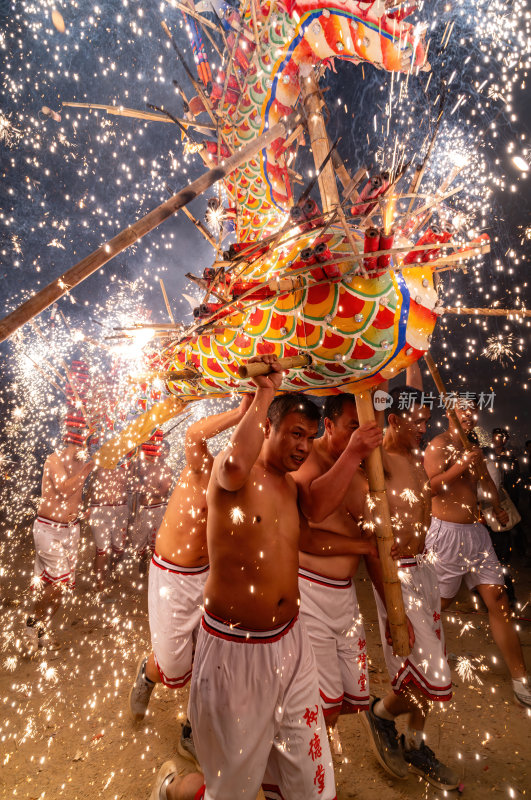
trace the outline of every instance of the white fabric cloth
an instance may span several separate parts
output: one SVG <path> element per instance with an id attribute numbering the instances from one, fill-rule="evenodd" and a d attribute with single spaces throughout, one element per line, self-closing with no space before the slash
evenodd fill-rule
<path id="1" fill-rule="evenodd" d="M 109 552 L 111 548 L 117 554 L 122 553 L 124 549 L 128 522 L 128 504 L 121 504 L 119 505 L 92 505 L 90 508 L 89 525 L 99 554 L 104 554 Z"/>
<path id="2" fill-rule="evenodd" d="M 334 775 L 326 728 L 320 702 L 314 655 L 303 627 L 297 619 L 273 631 L 246 631 L 229 625 L 205 612 L 198 638 L 191 688 L 189 712 L 198 758 L 205 776 L 204 800 L 255 800 L 261 785 L 268 800 L 332 800 L 335 796 Z"/>
<path id="3" fill-rule="evenodd" d="M 148 609 L 152 648 L 159 674 L 163 683 L 170 688 L 179 688 L 185 685 L 191 677 L 193 653 L 203 610 L 203 592 L 209 569 L 208 565 L 197 568 L 185 568 L 163 559 L 155 552 L 152 559 L 148 581 Z"/>
<path id="4" fill-rule="evenodd" d="M 80 524 L 76 521 L 69 524 L 58 523 L 38 515 L 33 526 L 35 549 L 34 576 L 47 583 L 63 583 L 72 588 L 75 583 L 75 571 L 78 557 L 80 534 Z"/>
<path id="5" fill-rule="evenodd" d="M 441 605 L 436 572 L 426 556 L 418 556 L 414 558 L 400 559 L 397 564 L 400 578 L 405 611 L 413 627 L 415 635 L 415 642 L 411 652 L 405 659 L 393 654 L 392 646 L 387 644 L 385 636 L 385 627 L 387 616 L 383 603 L 379 595 L 375 593 L 384 656 L 394 692 L 398 694 L 401 688 L 412 682 L 425 696 L 434 701 L 449 701 L 452 696 L 451 673 L 446 656 L 444 636 L 441 618 Z"/>
<path id="6" fill-rule="evenodd" d="M 148 546 L 154 552 L 157 532 L 161 524 L 167 507 L 165 503 L 161 503 L 150 506 L 139 506 L 130 533 L 131 545 L 135 552 L 142 555 Z"/>
<path id="7" fill-rule="evenodd" d="M 444 598 L 453 598 L 457 593 L 464 577 L 467 588 L 471 589 L 482 584 L 504 585 L 503 569 L 494 551 L 488 531 L 481 523 L 462 524 L 447 522 L 432 516 L 430 528 L 426 538 L 425 547 L 434 553 L 433 563 L 439 583 L 440 596 Z"/>
<path id="8" fill-rule="evenodd" d="M 332 712 L 344 710 L 357 711 L 367 710 L 370 704 L 368 671 L 365 634 L 354 585 L 351 579 L 343 580 L 332 579 L 299 567 L 300 614 L 310 639 L 317 663 L 321 701 L 325 717 Z"/>

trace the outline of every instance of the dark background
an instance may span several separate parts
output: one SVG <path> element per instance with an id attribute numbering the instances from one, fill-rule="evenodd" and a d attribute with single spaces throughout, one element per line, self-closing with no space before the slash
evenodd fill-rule
<path id="1" fill-rule="evenodd" d="M 143 4 L 106 0 L 95 6 L 70 2 L 61 9 L 67 32 L 61 33 L 52 26 L 50 7 L 44 2 L 10 3 L 0 3 L 0 49 L 4 63 L 0 108 L 13 127 L 11 141 L 1 141 L 0 276 L 5 313 L 168 197 L 165 185 L 177 190 L 204 172 L 200 158 L 184 156 L 180 132 L 174 125 L 128 119 L 85 109 L 61 108 L 61 101 L 119 104 L 140 110 L 154 102 L 181 116 L 182 103 L 171 81 L 176 78 L 190 96 L 194 93 L 159 24 L 165 19 L 192 66 L 192 56 L 180 13 L 166 4 Z M 338 149 L 352 173 L 364 162 L 375 172 L 390 162 L 396 141 L 414 163 L 424 155 L 441 94 L 447 95 L 443 121 L 422 190 L 435 189 L 452 169 L 454 156 L 466 153 L 470 162 L 456 182 L 465 187 L 447 206 L 466 215 L 466 228 L 489 233 L 493 250 L 476 270 L 445 272 L 443 296 L 447 305 L 490 306 L 494 300 L 508 309 L 528 300 L 530 183 L 512 163 L 510 155 L 529 149 L 530 105 L 527 87 L 529 25 L 522 2 L 426 2 L 415 16 L 429 24 L 431 75 L 410 76 L 407 93 L 398 101 L 399 84 L 395 79 L 391 123 L 386 131 L 391 75 L 372 67 L 336 62 L 337 74 L 329 70 L 322 81 L 330 111 L 329 136 L 342 136 Z M 48 359 L 61 372 L 61 360 L 82 354 L 106 372 L 106 354 L 72 343 L 72 328 L 99 339 L 124 321 L 167 319 L 157 278 L 163 276 L 176 319 L 191 322 L 191 309 L 182 292 L 195 295 L 194 287 L 183 276 L 188 270 L 198 274 L 212 262 L 212 249 L 183 215 L 172 218 L 75 289 L 58 303 L 67 323 L 47 310 L 38 320 L 44 341 L 26 326 L 22 338 L 0 345 L 1 395 L 5 421 L 0 446 L 4 461 L 20 459 L 12 444 L 23 439 L 24 460 L 35 460 L 34 475 L 38 474 L 39 453 L 57 436 L 62 395 L 41 377 L 21 351 Z M 530 437 L 529 368 L 530 319 L 523 325 L 500 318 L 482 317 L 479 321 L 448 316 L 439 321 L 431 350 L 451 388 L 496 393 L 493 414 L 484 416 L 483 427 L 508 426 L 518 446 Z M 488 359 L 483 353 L 490 337 L 500 335 L 512 353 L 502 361 Z M 196 217 L 203 219 L 208 194 L 190 205 Z M 297 169 L 304 175 L 311 164 L 307 154 L 298 160 Z M 448 46 L 441 48 L 443 33 L 453 21 L 454 27 Z M 43 105 L 61 114 L 60 123 L 41 113 Z"/>

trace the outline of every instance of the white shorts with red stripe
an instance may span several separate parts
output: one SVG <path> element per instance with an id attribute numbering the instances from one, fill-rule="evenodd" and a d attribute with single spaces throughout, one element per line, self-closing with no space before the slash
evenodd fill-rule
<path id="1" fill-rule="evenodd" d="M 34 573 L 35 577 L 49 584 L 62 583 L 73 589 L 75 582 L 75 572 L 78 556 L 80 533 L 80 526 L 77 521 L 67 524 L 57 522 L 38 515 L 33 526 L 33 533 L 36 553 L 34 567 Z"/>
<path id="2" fill-rule="evenodd" d="M 139 554 L 143 554 L 148 547 L 154 552 L 156 536 L 163 519 L 167 505 L 163 503 L 147 506 L 139 506 L 130 533 L 131 544 L 134 550 Z"/>
<path id="3" fill-rule="evenodd" d="M 391 646 L 386 643 L 385 634 L 385 622 L 387 615 L 380 597 L 375 593 L 384 656 L 393 687 L 396 694 L 409 683 L 414 684 L 425 696 L 434 701 L 449 701 L 452 696 L 451 674 L 446 656 L 443 630 L 441 622 L 441 605 L 436 572 L 426 556 L 419 556 L 412 558 L 401 559 L 397 562 L 402 589 L 405 611 L 413 627 L 415 635 L 415 643 L 411 652 L 405 660 L 393 654 Z"/>
<path id="4" fill-rule="evenodd" d="M 504 585 L 503 569 L 495 553 L 488 530 L 480 523 L 461 524 L 448 522 L 432 517 L 429 531 L 426 537 L 425 547 L 436 555 L 433 561 L 438 578 L 441 597 L 452 599 L 457 594 L 463 579 L 469 591 L 480 584 Z"/>
<path id="5" fill-rule="evenodd" d="M 122 553 L 124 549 L 127 529 L 129 509 L 127 504 L 121 504 L 119 505 L 94 505 L 90 506 L 90 512 L 89 523 L 92 534 L 94 538 L 98 554 L 102 555 L 108 553 L 111 549 L 116 554 Z"/>
<path id="6" fill-rule="evenodd" d="M 196 568 L 186 568 L 175 564 L 162 558 L 155 552 L 152 559 L 148 582 L 148 608 L 152 647 L 156 663 L 162 682 L 170 688 L 180 688 L 188 682 L 192 673 L 193 653 L 203 610 L 203 591 L 209 569 L 208 565 Z"/>
<path id="7" fill-rule="evenodd" d="M 191 687 L 189 711 L 198 758 L 205 777 L 204 800 L 255 800 L 261 785 L 268 800 L 335 800 L 334 774 L 327 734 L 320 702 L 314 655 L 304 628 L 297 619 L 271 631 L 251 631 L 231 626 L 205 612 L 198 639 Z"/>
<path id="8" fill-rule="evenodd" d="M 350 712 L 368 710 L 370 702 L 365 632 L 352 579 L 340 580 L 332 579 L 301 567 L 299 571 L 300 610 L 301 618 L 307 631 L 316 657 L 322 706 L 325 716 L 337 711 Z"/>

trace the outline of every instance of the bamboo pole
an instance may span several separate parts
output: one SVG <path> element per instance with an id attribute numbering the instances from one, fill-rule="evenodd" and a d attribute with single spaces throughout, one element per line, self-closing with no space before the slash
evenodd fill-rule
<path id="1" fill-rule="evenodd" d="M 170 123 L 174 123 L 174 120 L 164 114 L 153 111 L 147 111 L 132 109 L 126 107 L 101 104 L 73 102 L 62 101 L 63 106 L 83 108 L 90 110 L 105 110 L 108 114 L 113 115 L 148 121 L 154 121 Z M 215 126 L 179 118 L 174 118 L 185 128 L 192 127 L 203 133 L 209 133 L 216 130 Z"/>
<path id="2" fill-rule="evenodd" d="M 458 307 L 445 307 L 447 308 L 442 308 L 440 313 L 445 314 L 467 315 L 476 316 L 480 315 L 489 316 L 502 316 L 511 318 L 516 317 L 531 317 L 531 310 L 525 309 L 510 309 L 488 308 Z"/>
<path id="3" fill-rule="evenodd" d="M 394 537 L 388 501 L 386 492 L 381 448 L 375 448 L 366 460 L 366 469 L 371 497 L 375 504 L 374 516 L 378 550 L 382 569 L 383 584 L 388 616 L 394 651 L 402 658 L 410 653 L 409 638 L 401 585 L 398 575 L 396 562 L 391 558 L 391 548 L 394 542 Z M 316 169 L 319 169 L 330 149 L 326 128 L 320 109 L 320 98 L 316 78 L 312 72 L 310 79 L 302 81 L 302 100 L 307 113 L 308 128 Z M 341 205 L 332 162 L 330 160 L 319 176 L 319 186 L 321 191 L 323 210 L 330 210 Z M 371 393 L 363 392 L 355 396 L 360 425 L 375 419 Z"/>
<path id="4" fill-rule="evenodd" d="M 291 118 L 292 125 L 289 121 L 278 123 L 267 131 L 238 150 L 223 163 L 208 171 L 179 192 L 83 259 L 58 278 L 35 294 L 0 321 L 0 342 L 8 338 L 19 328 L 55 302 L 117 255 L 122 252 L 217 182 L 225 178 L 228 174 L 276 139 L 286 135 L 296 122 L 296 118 Z"/>
<path id="5" fill-rule="evenodd" d="M 242 364 L 238 370 L 238 374 L 241 379 L 251 379 L 258 376 L 270 374 L 272 370 L 270 365 L 262 362 L 253 362 Z M 284 370 L 288 370 L 292 369 L 305 367 L 311 365 L 312 359 L 309 354 L 302 354 L 295 356 L 278 358 L 276 363 Z"/>
<path id="6" fill-rule="evenodd" d="M 164 283 L 162 278 L 159 278 L 159 281 L 161 290 L 166 308 L 167 313 L 172 324 L 175 325 L 175 320 L 171 308 L 165 287 Z"/>

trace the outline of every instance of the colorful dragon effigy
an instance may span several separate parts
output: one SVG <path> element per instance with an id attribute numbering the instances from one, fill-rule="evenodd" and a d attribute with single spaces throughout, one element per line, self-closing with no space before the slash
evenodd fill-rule
<path id="1" fill-rule="evenodd" d="M 385 380 L 419 358 L 426 349 L 437 318 L 431 261 L 436 253 L 432 243 L 448 241 L 451 234 L 433 224 L 419 241 L 431 243 L 431 249 L 408 254 L 409 239 L 398 231 L 393 242 L 402 246 L 400 260 L 386 254 L 360 259 L 362 252 L 389 250 L 394 238 L 365 220 L 389 184 L 389 176 L 368 180 L 351 211 L 356 220 L 348 238 L 336 215 L 325 217 L 310 196 L 294 204 L 288 168 L 296 142 L 280 138 L 229 175 L 224 185 L 238 240 L 213 267 L 206 269 L 200 282 L 207 298 L 195 311 L 197 321 L 177 342 L 161 354 L 160 364 L 169 371 L 168 390 L 176 395 L 221 394 L 243 389 L 237 368 L 251 356 L 272 353 L 285 357 L 303 353 L 312 356 L 310 366 L 287 373 L 283 389 L 316 393 L 357 392 Z M 420 30 L 404 20 L 413 9 L 402 5 L 392 8 L 384 1 L 345 0 L 335 3 L 304 0 L 283 4 L 270 2 L 262 3 L 242 3 L 243 14 L 227 6 L 224 21 L 230 56 L 228 70 L 220 73 L 199 110 L 208 106 L 223 122 L 217 142 L 206 143 L 208 157 L 213 165 L 287 115 L 298 105 L 303 79 L 319 65 L 330 66 L 336 57 L 358 63 L 365 61 L 378 68 L 413 72 L 428 68 Z"/>

